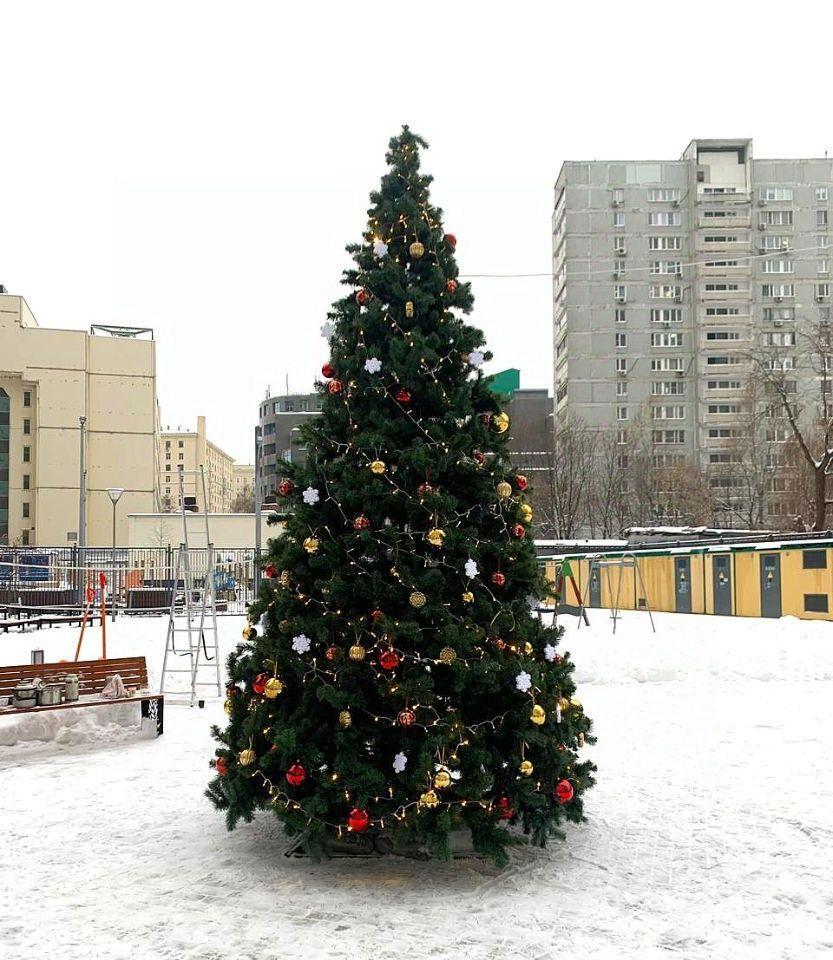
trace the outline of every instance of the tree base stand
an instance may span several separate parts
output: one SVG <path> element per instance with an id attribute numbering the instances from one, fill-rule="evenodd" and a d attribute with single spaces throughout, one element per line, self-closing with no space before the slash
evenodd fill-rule
<path id="1" fill-rule="evenodd" d="M 390 836 L 382 833 L 351 834 L 332 840 L 327 844 L 327 856 L 333 859 L 375 859 L 390 856 L 421 861 L 428 861 L 432 859 L 431 852 L 424 846 L 418 843 L 396 844 Z M 485 860 L 489 859 L 474 850 L 469 832 L 462 830 L 450 833 L 451 859 Z M 309 858 L 304 846 L 304 834 L 299 834 L 284 851 L 284 857 Z"/>

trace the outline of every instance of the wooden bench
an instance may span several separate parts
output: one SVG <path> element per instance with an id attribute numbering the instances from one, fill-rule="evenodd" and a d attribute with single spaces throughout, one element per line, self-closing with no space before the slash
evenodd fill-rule
<path id="1" fill-rule="evenodd" d="M 46 681 L 63 679 L 66 674 L 76 674 L 79 679 L 79 700 L 59 704 L 20 708 L 10 706 L 0 706 L 0 717 L 26 713 L 88 707 L 95 707 L 121 703 L 141 702 L 141 718 L 155 721 L 157 737 L 163 733 L 164 698 L 161 694 L 139 693 L 120 698 L 105 698 L 100 694 L 109 678 L 118 674 L 126 686 L 142 690 L 146 689 L 148 684 L 146 657 L 128 657 L 90 661 L 0 666 L 0 702 L 5 702 L 12 696 L 14 688 L 22 681 L 41 679 Z"/>

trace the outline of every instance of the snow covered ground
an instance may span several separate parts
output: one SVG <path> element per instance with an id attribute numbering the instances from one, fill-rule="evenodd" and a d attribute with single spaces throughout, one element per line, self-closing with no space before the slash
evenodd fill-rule
<path id="1" fill-rule="evenodd" d="M 658 615 L 655 636 L 644 613 L 626 613 L 614 638 L 606 611 L 590 611 L 592 628 L 577 630 L 569 617 L 566 644 L 579 664 L 580 696 L 596 723 L 598 784 L 585 800 L 589 822 L 546 850 L 520 850 L 503 873 L 475 860 L 428 865 L 390 859 L 316 864 L 282 857 L 283 837 L 269 814 L 228 834 L 221 818 L 202 797 L 212 751 L 207 725 L 223 716 L 218 703 L 203 711 L 173 706 L 166 713 L 166 734 L 159 740 L 138 739 L 138 707 L 70 711 L 59 721 L 0 719 L 0 957 L 11 960 L 45 949 L 65 960 L 171 958 L 246 960 L 294 957 L 395 960 L 402 958 L 690 958 L 806 960 L 833 954 L 833 625 L 787 619 L 772 621 Z M 123 618 L 107 630 L 110 655 L 144 653 L 158 670 L 166 621 Z M 31 647 L 44 647 L 48 660 L 71 656 L 76 631 L 0 636 L 0 663 L 27 662 Z M 224 617 L 220 627 L 225 647 L 237 642 L 243 620 Z"/>

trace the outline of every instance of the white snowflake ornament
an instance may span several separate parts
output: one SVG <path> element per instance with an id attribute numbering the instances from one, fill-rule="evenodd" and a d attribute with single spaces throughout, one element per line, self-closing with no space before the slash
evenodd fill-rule
<path id="1" fill-rule="evenodd" d="M 407 758 L 405 754 L 400 752 L 395 755 L 393 762 L 393 768 L 396 773 L 401 773 L 405 770 L 407 763 Z"/>
<path id="2" fill-rule="evenodd" d="M 375 256 L 381 259 L 388 255 L 388 245 L 384 242 L 378 239 L 374 244 L 373 249 Z"/>
<path id="3" fill-rule="evenodd" d="M 332 340 L 334 335 L 335 329 L 333 323 L 328 321 L 323 324 L 320 329 L 321 334 L 328 342 Z"/>
<path id="4" fill-rule="evenodd" d="M 468 559 L 465 564 L 464 570 L 467 577 L 471 579 L 477 576 L 479 571 L 476 562 L 472 559 Z"/>
<path id="5" fill-rule="evenodd" d="M 310 486 L 303 491 L 302 498 L 305 504 L 309 505 L 313 505 L 319 502 L 320 498 L 319 490 Z"/>
<path id="6" fill-rule="evenodd" d="M 543 652 L 546 660 L 550 662 L 554 661 L 556 657 L 556 649 L 552 644 L 547 644 L 544 648 Z"/>
<path id="7" fill-rule="evenodd" d="M 527 671 L 523 671 L 516 676 L 516 686 L 519 691 L 526 692 L 530 689 L 532 682 L 531 676 Z"/>
<path id="8" fill-rule="evenodd" d="M 301 634 L 294 637 L 292 643 L 292 647 L 295 652 L 299 654 L 307 653 L 311 646 L 311 641 L 305 634 Z"/>
<path id="9" fill-rule="evenodd" d="M 485 357 L 483 352 L 479 350 L 474 350 L 469 354 L 468 359 L 469 364 L 476 369 L 481 367 L 484 363 Z"/>
<path id="10" fill-rule="evenodd" d="M 364 364 L 364 369 L 368 372 L 372 374 L 378 373 L 382 367 L 381 361 L 375 357 L 369 357 Z"/>
<path id="11" fill-rule="evenodd" d="M 538 598 L 531 594 L 526 597 L 526 602 L 529 609 L 533 611 L 537 610 L 539 603 Z"/>

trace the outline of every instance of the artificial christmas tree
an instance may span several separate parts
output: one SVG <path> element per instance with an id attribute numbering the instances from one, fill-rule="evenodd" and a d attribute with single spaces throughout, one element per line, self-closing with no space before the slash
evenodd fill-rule
<path id="1" fill-rule="evenodd" d="M 231 826 L 270 806 L 311 854 L 325 854 L 335 840 L 353 835 L 384 837 L 387 848 L 422 846 L 436 856 L 448 857 L 450 830 L 468 826 L 476 849 L 502 864 L 516 835 L 505 828 L 516 821 L 541 846 L 563 820 L 582 820 L 582 794 L 592 783 L 593 764 L 577 757 L 591 726 L 574 694 L 571 662 L 556 652 L 559 630 L 544 626 L 533 611 L 546 592 L 529 531 L 528 479 L 512 471 L 505 452 L 509 420 L 482 374 L 484 336 L 459 318 L 473 306 L 469 284 L 458 280 L 455 236 L 442 232 L 441 211 L 429 204 L 430 177 L 419 173 L 419 148 L 427 145 L 407 128 L 391 142 L 380 190 L 374 193 L 363 244 L 347 247 L 356 264 L 343 275 L 350 294 L 335 304 L 322 330 L 330 349 L 319 388 L 324 396 L 322 415 L 307 429 L 308 459 L 304 465 L 286 465 L 279 489 L 287 509 L 285 529 L 271 544 L 267 561 L 274 575 L 251 610 L 247 637 L 229 660 L 228 728 L 214 731 L 220 745 L 208 794 Z"/>

